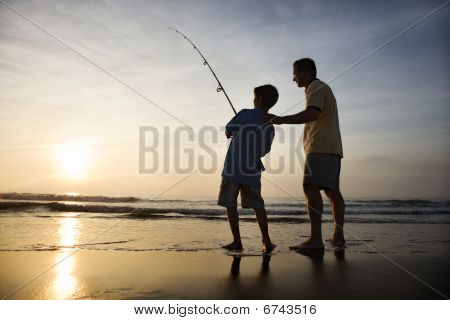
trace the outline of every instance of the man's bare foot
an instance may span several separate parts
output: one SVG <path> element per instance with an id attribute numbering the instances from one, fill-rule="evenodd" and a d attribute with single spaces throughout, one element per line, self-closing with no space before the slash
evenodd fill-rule
<path id="1" fill-rule="evenodd" d="M 276 247 L 276 245 L 272 243 L 271 242 L 267 244 L 263 242 L 263 252 L 264 254 L 268 254 L 272 252 Z"/>
<path id="2" fill-rule="evenodd" d="M 346 242 L 344 238 L 343 237 L 341 238 L 337 238 L 333 237 L 328 239 L 325 241 L 332 243 L 330 244 L 336 247 L 342 246 L 345 245 Z"/>
<path id="3" fill-rule="evenodd" d="M 298 245 L 288 247 L 292 250 L 299 251 L 319 251 L 324 250 L 324 246 L 322 241 L 321 240 L 317 241 L 314 241 L 310 239 Z"/>
<path id="4" fill-rule="evenodd" d="M 222 246 L 222 248 L 227 250 L 234 251 L 239 251 L 243 249 L 242 243 L 238 243 L 232 242 L 232 243 L 225 245 Z"/>

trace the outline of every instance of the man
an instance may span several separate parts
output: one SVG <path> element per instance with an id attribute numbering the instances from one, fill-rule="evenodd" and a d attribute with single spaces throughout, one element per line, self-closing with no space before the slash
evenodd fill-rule
<path id="1" fill-rule="evenodd" d="M 307 202 L 311 230 L 310 239 L 298 245 L 289 247 L 293 250 L 305 251 L 324 250 L 324 245 L 322 240 L 321 221 L 323 210 L 323 203 L 320 190 L 324 190 L 331 203 L 331 208 L 334 221 L 334 234 L 330 240 L 333 245 L 338 246 L 345 244 L 343 229 L 345 206 L 344 200 L 339 188 L 339 179 L 341 164 L 341 159 L 343 155 L 336 100 L 331 89 L 327 84 L 316 78 L 316 67 L 314 61 L 309 58 L 302 58 L 293 63 L 293 81 L 297 83 L 297 87 L 305 87 L 306 109 L 299 113 L 287 116 L 279 116 L 268 114 L 265 119 L 274 124 L 305 124 L 303 141 L 306 157 L 303 184 L 304 191 Z"/>

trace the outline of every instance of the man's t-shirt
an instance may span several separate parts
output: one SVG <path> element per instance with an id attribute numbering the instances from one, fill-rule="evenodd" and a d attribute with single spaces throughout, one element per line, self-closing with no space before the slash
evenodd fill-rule
<path id="1" fill-rule="evenodd" d="M 263 167 L 260 159 L 270 151 L 272 142 L 275 134 L 274 127 L 264 121 L 264 115 L 262 111 L 258 109 L 242 109 L 226 126 L 226 131 L 228 135 L 232 137 L 225 160 L 222 175 L 224 178 L 240 184 L 251 186 L 260 186 L 260 177 Z"/>
<path id="2" fill-rule="evenodd" d="M 319 79 L 314 79 L 305 90 L 306 100 L 306 108 L 311 107 L 316 107 L 321 111 L 317 120 L 305 124 L 304 131 L 304 137 L 303 141 L 305 153 L 323 153 L 336 154 L 343 158 L 343 152 L 339 125 L 337 105 L 334 95 L 330 87 Z"/>

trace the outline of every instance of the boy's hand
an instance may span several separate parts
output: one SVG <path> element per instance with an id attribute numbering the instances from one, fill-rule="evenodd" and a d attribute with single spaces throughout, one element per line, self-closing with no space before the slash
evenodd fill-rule
<path id="1" fill-rule="evenodd" d="M 225 130 L 225 134 L 227 138 L 228 139 L 232 136 L 226 131 Z"/>
<path id="2" fill-rule="evenodd" d="M 264 120 L 268 123 L 269 123 L 273 124 L 278 125 L 282 124 L 282 117 L 279 117 L 273 114 L 272 114 L 269 113 L 264 116 Z"/>

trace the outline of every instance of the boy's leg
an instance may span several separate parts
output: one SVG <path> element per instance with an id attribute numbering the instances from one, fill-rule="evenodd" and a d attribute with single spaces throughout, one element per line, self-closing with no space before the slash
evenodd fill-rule
<path id="1" fill-rule="evenodd" d="M 231 250 L 238 250 L 242 249 L 242 244 L 240 235 L 239 224 L 239 220 L 237 208 L 227 207 L 226 210 L 227 215 L 233 237 L 233 242 L 229 244 L 223 246 L 223 248 Z"/>
<path id="2" fill-rule="evenodd" d="M 258 224 L 261 231 L 262 237 L 262 239 L 264 243 L 270 243 L 270 237 L 268 231 L 267 214 L 265 208 L 252 208 L 255 212 Z"/>
<path id="3" fill-rule="evenodd" d="M 321 250 L 324 248 L 322 238 L 321 221 L 323 209 L 323 203 L 319 187 L 318 185 L 310 184 L 304 184 L 303 186 L 305 194 L 307 201 L 308 208 L 307 209 L 310 222 L 310 226 L 311 230 L 310 238 L 306 241 L 298 245 L 290 247 L 293 250 Z"/>
<path id="4" fill-rule="evenodd" d="M 271 252 L 276 246 L 271 241 L 268 230 L 267 215 L 266 211 L 264 207 L 260 208 L 252 208 L 255 212 L 256 218 L 262 234 L 262 239 L 264 248 L 264 252 L 267 253 Z"/>
<path id="5" fill-rule="evenodd" d="M 222 179 L 222 184 L 221 182 L 218 204 L 226 208 L 226 211 L 233 237 L 233 242 L 223 246 L 222 247 L 229 250 L 238 250 L 242 249 L 242 244 L 240 236 L 239 227 L 239 219 L 237 209 L 237 198 L 239 191 L 239 186 L 237 183 L 230 181 L 226 179 Z"/>
<path id="6" fill-rule="evenodd" d="M 264 253 L 269 253 L 276 247 L 271 241 L 268 230 L 267 214 L 265 208 L 263 199 L 261 195 L 261 186 L 246 186 L 242 185 L 241 188 L 241 200 L 243 208 L 251 208 L 254 210 L 257 220 L 259 226 L 261 231 L 262 236 L 263 248 Z"/>
<path id="7" fill-rule="evenodd" d="M 345 244 L 344 232 L 343 231 L 345 208 L 345 202 L 339 188 L 335 190 L 326 190 L 325 192 L 331 203 L 331 209 L 334 220 L 334 233 L 330 243 L 337 246 Z"/>

